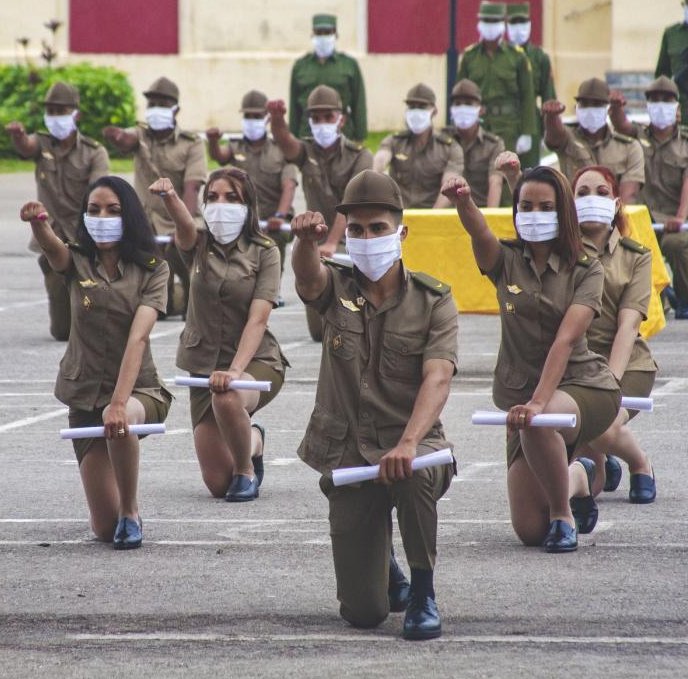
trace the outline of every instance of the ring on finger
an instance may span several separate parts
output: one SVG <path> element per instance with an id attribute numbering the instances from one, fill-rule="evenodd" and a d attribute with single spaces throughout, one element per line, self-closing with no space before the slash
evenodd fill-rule
<path id="1" fill-rule="evenodd" d="M 120 436 L 124 436 L 125 434 L 126 433 L 124 428 L 120 428 L 117 430 L 117 434 Z"/>

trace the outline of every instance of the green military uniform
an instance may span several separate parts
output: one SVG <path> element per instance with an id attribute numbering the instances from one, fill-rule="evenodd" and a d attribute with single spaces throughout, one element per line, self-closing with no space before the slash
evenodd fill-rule
<path id="1" fill-rule="evenodd" d="M 664 76 L 675 79 L 679 85 L 682 120 L 688 121 L 688 23 L 683 22 L 672 25 L 665 29 L 662 38 L 659 55 L 655 71 L 655 77 Z"/>

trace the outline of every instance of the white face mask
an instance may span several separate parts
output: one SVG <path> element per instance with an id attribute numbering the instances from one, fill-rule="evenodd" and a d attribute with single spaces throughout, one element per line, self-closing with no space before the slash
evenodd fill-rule
<path id="1" fill-rule="evenodd" d="M 617 208 L 617 201 L 608 197 L 592 195 L 576 198 L 575 202 L 578 219 L 579 224 L 588 223 L 594 223 L 605 224 L 611 229 L 613 220 L 615 216 Z"/>
<path id="2" fill-rule="evenodd" d="M 450 111 L 453 123 L 458 129 L 468 129 L 475 125 L 479 120 L 481 106 L 461 105 L 454 105 L 456 106 L 451 106 Z"/>
<path id="3" fill-rule="evenodd" d="M 559 232 L 558 219 L 558 215 L 556 211 L 536 211 L 532 212 L 517 212 L 515 223 L 516 229 L 519 235 L 524 241 L 533 242 L 540 242 L 552 240 L 557 237 Z"/>
<path id="4" fill-rule="evenodd" d="M 400 236 L 404 225 L 400 225 L 395 233 L 389 235 L 372 238 L 351 238 L 346 234 L 346 248 L 355 267 L 371 281 L 378 281 L 401 257 L 401 241 Z"/>
<path id="5" fill-rule="evenodd" d="M 67 138 L 77 129 L 75 119 L 77 114 L 76 110 L 71 113 L 64 115 L 44 115 L 44 122 L 51 135 L 59 140 L 63 140 Z"/>
<path id="6" fill-rule="evenodd" d="M 309 125 L 315 141 L 320 147 L 327 148 L 333 145 L 340 138 L 339 125 L 341 119 L 340 115 L 335 123 L 314 123 L 312 119 L 309 118 Z"/>
<path id="7" fill-rule="evenodd" d="M 414 134 L 420 134 L 430 128 L 432 121 L 432 117 L 433 111 L 430 109 L 411 108 L 406 110 L 405 117 L 406 123 L 410 131 Z"/>
<path id="8" fill-rule="evenodd" d="M 336 34 L 332 34 L 328 35 L 316 35 L 312 37 L 312 44 L 317 57 L 322 59 L 329 58 L 335 52 L 336 38 Z"/>
<path id="9" fill-rule="evenodd" d="M 203 216 L 214 239 L 223 245 L 232 242 L 238 238 L 242 231 L 248 214 L 248 206 L 238 203 L 213 203 L 204 205 L 203 210 Z"/>
<path id="10" fill-rule="evenodd" d="M 478 21 L 477 28 L 482 39 L 490 42 L 498 40 L 501 38 L 505 30 L 505 21 L 495 22 Z"/>
<path id="11" fill-rule="evenodd" d="M 242 132 L 244 137 L 250 141 L 256 141 L 261 139 L 266 136 L 266 124 L 267 118 L 259 119 L 252 119 L 242 118 Z"/>
<path id="12" fill-rule="evenodd" d="M 660 129 L 665 129 L 674 125 L 677 121 L 678 102 L 649 102 L 647 105 L 648 114 L 652 125 Z"/>
<path id="13" fill-rule="evenodd" d="M 177 105 L 172 107 L 151 107 L 146 109 L 145 114 L 146 121 L 150 128 L 157 131 L 160 130 L 173 129 L 175 126 L 175 114 L 178 109 Z"/>
<path id="14" fill-rule="evenodd" d="M 603 128 L 607 123 L 607 118 L 608 106 L 594 107 L 581 107 L 577 104 L 576 109 L 576 114 L 579 125 L 587 131 L 593 134 Z"/>
<path id="15" fill-rule="evenodd" d="M 104 243 L 117 242 L 121 241 L 123 232 L 122 217 L 107 217 L 103 218 L 90 216 L 85 212 L 83 216 L 86 229 L 93 240 L 97 243 Z"/>
<path id="16" fill-rule="evenodd" d="M 531 21 L 521 23 L 507 24 L 507 34 L 509 42 L 514 45 L 522 46 L 528 42 L 531 32 Z"/>

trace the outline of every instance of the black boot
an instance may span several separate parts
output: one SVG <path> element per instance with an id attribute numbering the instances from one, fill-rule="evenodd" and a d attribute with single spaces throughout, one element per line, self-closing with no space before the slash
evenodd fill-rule
<path id="1" fill-rule="evenodd" d="M 389 581 L 388 588 L 389 606 L 391 612 L 401 612 L 406 610 L 409 600 L 410 584 L 397 562 L 394 553 L 393 548 L 390 555 L 389 572 Z"/>
<path id="2" fill-rule="evenodd" d="M 433 571 L 414 568 L 411 568 L 411 579 L 410 598 L 404 622 L 403 637 L 408 640 L 423 640 L 436 638 L 441 636 L 441 622 L 437 606 L 435 602 L 435 596 L 433 584 Z"/>

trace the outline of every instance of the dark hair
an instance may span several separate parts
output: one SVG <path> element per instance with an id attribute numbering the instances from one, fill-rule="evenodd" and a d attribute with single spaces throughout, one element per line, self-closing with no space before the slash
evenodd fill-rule
<path id="1" fill-rule="evenodd" d="M 76 233 L 76 238 L 81 250 L 91 258 L 95 258 L 97 251 L 96 244 L 86 229 L 84 221 L 84 215 L 87 211 L 90 195 L 96 188 L 105 187 L 113 191 L 120 201 L 123 232 L 119 247 L 120 258 L 125 262 L 133 262 L 141 265 L 149 260 L 152 255 L 159 255 L 159 250 L 155 240 L 155 234 L 142 206 L 141 202 L 133 188 L 129 183 L 117 176 L 104 176 L 90 184 L 84 197 Z"/>
<path id="2" fill-rule="evenodd" d="M 525 183 L 538 182 L 549 185 L 554 189 L 559 227 L 559 233 L 553 244 L 553 251 L 571 268 L 575 265 L 579 257 L 583 252 L 583 248 L 572 189 L 566 177 L 558 170 L 545 166 L 538 166 L 534 168 L 525 170 L 514 189 L 512 214 L 515 223 L 521 189 Z"/>
<path id="3" fill-rule="evenodd" d="M 621 236 L 626 236 L 630 233 L 630 229 L 624 209 L 624 205 L 619 195 L 619 185 L 615 175 L 607 166 L 597 165 L 591 165 L 579 169 L 575 175 L 572 184 L 575 198 L 575 187 L 578 181 L 583 174 L 589 171 L 593 171 L 601 174 L 611 188 L 612 194 L 619 202 L 619 207 L 612 221 L 612 227 L 617 228 Z"/>

